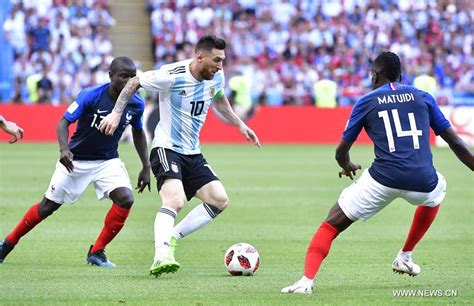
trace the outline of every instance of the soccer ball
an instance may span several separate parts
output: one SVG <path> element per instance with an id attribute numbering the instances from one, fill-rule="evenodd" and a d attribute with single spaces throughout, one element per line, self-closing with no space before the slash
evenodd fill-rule
<path id="1" fill-rule="evenodd" d="M 224 259 L 224 263 L 227 270 L 231 275 L 238 276 L 242 275 L 247 276 L 251 276 L 255 273 L 259 266 L 259 254 L 255 247 L 249 244 L 245 243 L 238 243 L 233 245 L 226 251 Z"/>

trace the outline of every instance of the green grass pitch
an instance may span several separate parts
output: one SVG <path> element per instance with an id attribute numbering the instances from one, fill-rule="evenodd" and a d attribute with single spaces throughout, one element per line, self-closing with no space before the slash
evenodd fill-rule
<path id="1" fill-rule="evenodd" d="M 434 149 L 435 166 L 447 177 L 448 187 L 447 197 L 431 229 L 417 247 L 414 258 L 422 267 L 421 275 L 413 278 L 391 272 L 391 262 L 404 241 L 411 223 L 414 207 L 398 199 L 366 223 L 357 222 L 335 241 L 330 254 L 317 275 L 315 292 L 310 296 L 280 294 L 280 289 L 301 277 L 306 248 L 315 230 L 350 180 L 337 178 L 338 166 L 334 159 L 334 146 L 265 146 L 258 148 L 248 145 L 204 145 L 203 153 L 226 187 L 230 198 L 230 207 L 208 226 L 179 242 L 175 257 L 182 264 L 178 273 L 154 278 L 147 273 L 153 258 L 153 222 L 160 203 L 153 177 L 152 192 L 136 194 L 134 207 L 124 229 L 108 247 L 107 256 L 119 266 L 115 269 L 103 269 L 86 265 L 85 256 L 89 246 L 95 241 L 110 205 L 108 201 L 98 201 L 91 186 L 75 206 L 66 205 L 28 234 L 0 267 L 0 304 L 77 304 L 232 305 L 266 305 L 343 304 L 376 305 L 410 303 L 473 304 L 473 258 L 474 175 L 447 149 Z M 20 142 L 14 145 L 0 144 L 0 239 L 9 232 L 32 204 L 41 199 L 52 175 L 59 154 L 57 144 L 29 144 Z M 223 264 L 224 251 L 235 242 L 249 242 L 257 248 L 261 257 L 261 266 L 254 277 L 233 277 L 227 274 Z M 393 297 L 393 289 L 457 290 L 457 297 Z M 140 166 L 139 160 L 132 145 L 122 144 L 120 150 L 134 185 Z M 351 158 L 366 168 L 373 158 L 372 147 L 355 146 Z M 198 202 L 193 199 L 179 215 L 178 220 Z"/>

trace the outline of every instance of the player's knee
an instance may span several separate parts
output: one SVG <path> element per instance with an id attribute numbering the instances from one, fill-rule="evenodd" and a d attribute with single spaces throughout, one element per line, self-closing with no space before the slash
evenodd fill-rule
<path id="1" fill-rule="evenodd" d="M 41 218 L 44 219 L 53 214 L 53 213 L 62 205 L 45 198 L 44 198 L 38 207 L 38 213 Z"/>
<path id="2" fill-rule="evenodd" d="M 184 199 L 182 197 L 178 196 L 172 196 L 170 197 L 162 198 L 162 206 L 171 208 L 178 212 L 184 207 L 185 203 Z"/>
<path id="3" fill-rule="evenodd" d="M 132 194 L 130 193 L 125 193 L 121 195 L 113 202 L 119 206 L 123 208 L 127 209 L 131 208 L 134 202 L 134 198 Z"/>
<path id="4" fill-rule="evenodd" d="M 123 208 L 127 209 L 131 208 L 134 202 L 134 199 L 132 191 L 128 188 L 122 187 L 124 188 L 118 188 L 109 193 L 109 197 L 115 204 Z"/>
<path id="5" fill-rule="evenodd" d="M 213 205 L 219 209 L 221 211 L 225 210 L 227 208 L 229 201 L 229 199 L 226 193 L 222 193 L 213 197 L 212 205 Z"/>

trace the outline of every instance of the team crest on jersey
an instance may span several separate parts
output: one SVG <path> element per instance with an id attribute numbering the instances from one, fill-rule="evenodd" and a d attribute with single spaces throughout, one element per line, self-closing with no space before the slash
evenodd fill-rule
<path id="1" fill-rule="evenodd" d="M 214 86 L 211 86 L 210 89 L 210 94 L 212 98 L 215 94 L 215 90 Z"/>
<path id="2" fill-rule="evenodd" d="M 176 173 L 180 172 L 179 171 L 178 165 L 173 161 L 171 165 L 171 170 Z"/>
<path id="3" fill-rule="evenodd" d="M 129 113 L 131 112 L 127 112 L 125 116 L 125 120 L 126 118 L 124 125 L 124 127 L 128 125 L 130 122 L 132 118 L 132 114 Z"/>

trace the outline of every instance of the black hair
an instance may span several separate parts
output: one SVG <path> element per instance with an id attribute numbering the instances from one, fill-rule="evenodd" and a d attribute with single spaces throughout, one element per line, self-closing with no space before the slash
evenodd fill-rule
<path id="1" fill-rule="evenodd" d="M 226 47 L 226 41 L 213 35 L 207 35 L 202 37 L 201 37 L 196 45 L 195 49 L 195 53 L 201 50 L 209 51 L 212 51 L 212 49 L 224 50 Z"/>
<path id="2" fill-rule="evenodd" d="M 128 57 L 116 57 L 111 63 L 110 67 L 110 71 L 116 71 L 118 67 L 120 67 L 124 66 L 127 68 L 132 69 L 136 69 L 135 65 L 133 61 L 133 60 Z"/>
<path id="3" fill-rule="evenodd" d="M 394 82 L 400 80 L 401 72 L 401 63 L 399 57 L 395 53 L 388 51 L 379 54 L 373 63 L 373 69 L 378 73 L 387 78 L 389 81 Z"/>

